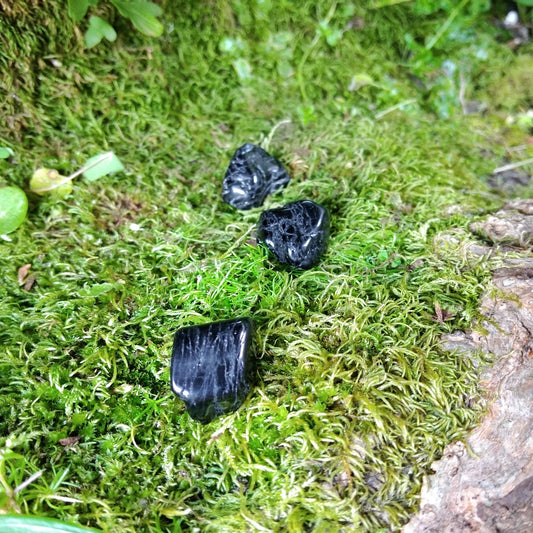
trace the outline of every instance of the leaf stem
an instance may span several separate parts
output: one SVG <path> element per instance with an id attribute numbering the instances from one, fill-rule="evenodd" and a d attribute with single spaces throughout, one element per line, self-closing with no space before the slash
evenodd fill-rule
<path id="1" fill-rule="evenodd" d="M 103 154 L 94 161 L 93 161 L 62 180 L 48 187 L 37 189 L 31 191 L 37 193 L 50 191 L 55 189 L 59 187 L 72 180 L 87 170 L 95 166 L 108 158 L 112 157 L 113 153 L 114 152 L 110 151 L 104 154 Z"/>
<path id="2" fill-rule="evenodd" d="M 450 14 L 447 19 L 436 34 L 432 38 L 425 46 L 426 50 L 431 50 L 444 34 L 446 32 L 453 21 L 462 9 L 470 0 L 463 0 Z"/>
<path id="3" fill-rule="evenodd" d="M 510 170 L 531 164 L 533 163 L 533 158 L 525 160 L 519 162 L 513 163 L 508 164 L 494 169 L 493 174 L 501 173 Z"/>

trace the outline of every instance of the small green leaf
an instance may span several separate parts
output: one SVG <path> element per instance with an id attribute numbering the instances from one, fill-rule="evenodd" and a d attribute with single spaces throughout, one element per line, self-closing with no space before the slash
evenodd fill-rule
<path id="1" fill-rule="evenodd" d="M 72 183 L 64 176 L 60 175 L 58 171 L 54 169 L 38 168 L 33 174 L 30 180 L 29 185 L 31 191 L 37 194 L 42 195 L 49 193 L 58 198 L 63 198 L 69 195 L 72 191 Z"/>
<path id="2" fill-rule="evenodd" d="M 349 85 L 348 88 L 349 91 L 355 91 L 364 86 L 369 85 L 374 83 L 373 79 L 369 75 L 365 73 L 361 73 L 353 76 Z"/>
<path id="3" fill-rule="evenodd" d="M 389 256 L 388 252 L 384 250 L 381 250 L 378 254 L 377 256 L 377 260 L 382 263 L 383 262 L 387 261 Z"/>
<path id="4" fill-rule="evenodd" d="M 163 13 L 163 9 L 158 5 L 152 2 L 148 1 L 133 0 L 137 2 L 135 3 L 143 4 L 143 9 L 150 13 L 151 14 L 156 17 L 161 16 Z"/>
<path id="5" fill-rule="evenodd" d="M 326 36 L 326 40 L 329 45 L 333 47 L 336 46 L 341 39 L 344 33 L 340 30 L 331 30 L 329 34 Z"/>
<path id="6" fill-rule="evenodd" d="M 42 533 L 97 533 L 96 530 L 74 525 L 51 519 L 17 515 L 4 515 L 0 517 L 0 531 L 3 533 L 33 533 L 37 532 Z"/>
<path id="7" fill-rule="evenodd" d="M 78 22 L 83 19 L 86 14 L 89 4 L 89 0 L 68 0 L 68 14 L 74 21 Z"/>
<path id="8" fill-rule="evenodd" d="M 517 0 L 517 3 L 520 4 L 531 7 L 533 7 L 533 0 Z"/>
<path id="9" fill-rule="evenodd" d="M 141 0 L 133 0 L 129 1 L 119 0 L 111 0 L 111 3 L 117 8 L 121 15 L 129 19 L 137 30 L 146 35 L 153 37 L 158 37 L 163 34 L 164 29 L 163 25 L 158 21 L 156 17 L 162 14 L 161 8 L 152 2 Z"/>
<path id="10" fill-rule="evenodd" d="M 80 296 L 84 297 L 88 296 L 92 297 L 96 297 L 109 291 L 113 289 L 113 284 L 109 283 L 103 283 L 101 284 L 96 284 L 91 286 L 87 288 L 81 289 L 79 292 Z"/>
<path id="11" fill-rule="evenodd" d="M 315 107 L 312 105 L 305 106 L 301 106 L 297 107 L 296 111 L 301 121 L 303 126 L 305 126 L 317 120 L 317 116 L 315 112 Z"/>
<path id="12" fill-rule="evenodd" d="M 229 37 L 224 37 L 219 44 L 219 50 L 222 52 L 227 53 L 231 55 L 236 56 L 243 52 L 245 49 L 245 43 L 239 38 L 234 39 Z"/>
<path id="13" fill-rule="evenodd" d="M 94 181 L 108 174 L 124 170 L 124 167 L 122 163 L 113 152 L 109 152 L 106 154 L 99 154 L 89 159 L 84 166 L 86 167 L 90 167 L 83 171 L 83 176 L 90 181 Z"/>
<path id="14" fill-rule="evenodd" d="M 22 224 L 26 217 L 28 206 L 28 201 L 26 195 L 22 189 L 12 186 L 0 188 L 0 235 L 5 235 L 17 229 Z M 2 527 L 0 529 L 3 533 Z"/>
<path id="15" fill-rule="evenodd" d="M 102 19 L 101 19 L 103 23 L 102 28 L 103 33 L 105 38 L 109 41 L 112 42 L 116 40 L 117 36 L 117 34 L 114 28 L 106 21 Z"/>
<path id="16" fill-rule="evenodd" d="M 248 61 L 242 58 L 239 58 L 231 62 L 240 80 L 244 81 L 249 80 L 253 77 L 252 74 L 252 69 Z"/>
<path id="17" fill-rule="evenodd" d="M 116 32 L 112 26 L 108 22 L 101 18 L 96 16 L 91 16 L 89 20 L 89 26 L 85 34 L 85 44 L 87 48 L 91 48 L 99 44 L 104 36 L 109 41 L 114 41 L 117 36 Z"/>
<path id="18" fill-rule="evenodd" d="M 0 147 L 0 159 L 5 159 L 13 155 L 14 155 L 14 151 L 7 147 Z"/>

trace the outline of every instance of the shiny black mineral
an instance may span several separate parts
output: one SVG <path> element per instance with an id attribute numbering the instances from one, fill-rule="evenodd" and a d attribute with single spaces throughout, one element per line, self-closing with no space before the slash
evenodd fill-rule
<path id="1" fill-rule="evenodd" d="M 231 160 L 224 179 L 222 196 L 224 201 L 234 207 L 243 210 L 261 206 L 267 195 L 271 194 L 287 184 L 290 179 L 288 172 L 279 161 L 260 147 L 252 144 L 246 143 L 238 149 Z"/>
<path id="2" fill-rule="evenodd" d="M 326 208 L 310 200 L 303 200 L 290 203 L 280 208 L 267 210 L 262 213 L 258 225 L 257 236 L 275 256 L 280 262 L 291 266 L 306 269 L 313 267 L 318 263 L 322 254 L 326 251 L 329 237 L 329 216 Z"/>
<path id="3" fill-rule="evenodd" d="M 175 333 L 171 363 L 171 388 L 176 395 L 183 400 L 191 417 L 206 424 L 218 416 L 237 410 L 245 399 L 251 387 L 250 372 L 253 354 L 253 324 L 250 318 L 241 318 L 237 319 L 181 328 Z"/>

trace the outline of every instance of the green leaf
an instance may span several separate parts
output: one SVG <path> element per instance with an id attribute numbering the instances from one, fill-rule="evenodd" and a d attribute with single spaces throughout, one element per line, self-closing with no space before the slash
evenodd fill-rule
<path id="1" fill-rule="evenodd" d="M 91 167 L 87 168 L 83 171 L 83 176 L 90 181 L 94 181 L 108 174 L 124 170 L 124 167 L 122 163 L 113 152 L 109 152 L 106 154 L 99 154 L 89 159 L 83 167 Z"/>
<path id="2" fill-rule="evenodd" d="M 104 283 L 100 284 L 96 284 L 91 286 L 87 288 L 81 289 L 79 292 L 80 296 L 84 297 L 88 296 L 92 297 L 96 297 L 107 292 L 108 292 L 114 288 L 113 284 L 109 283 Z"/>
<path id="3" fill-rule="evenodd" d="M 161 8 L 152 2 L 141 0 L 123 1 L 125 0 L 111 0 L 112 4 L 117 8 L 121 15 L 129 19 L 137 30 L 146 35 L 153 37 L 158 37 L 163 34 L 164 29 L 163 25 L 158 21 L 156 17 L 162 14 Z"/>
<path id="4" fill-rule="evenodd" d="M 68 14 L 74 21 L 78 22 L 83 19 L 86 14 L 89 4 L 89 0 L 68 0 Z"/>
<path id="5" fill-rule="evenodd" d="M 343 31 L 337 29 L 335 30 L 331 30 L 331 32 L 326 36 L 326 40 L 329 45 L 333 47 L 336 46 L 341 39 L 343 35 Z"/>
<path id="6" fill-rule="evenodd" d="M 517 3 L 520 4 L 531 7 L 533 7 L 533 0 L 517 0 Z"/>
<path id="7" fill-rule="evenodd" d="M 3 533 L 33 533 L 37 532 L 42 533 L 97 533 L 96 530 L 70 524 L 51 519 L 17 515 L 0 515 L 0 531 Z"/>
<path id="8" fill-rule="evenodd" d="M 358 73 L 360 74 L 355 74 L 352 78 L 348 88 L 349 91 L 355 91 L 364 86 L 373 84 L 374 80 L 366 73 Z"/>
<path id="9" fill-rule="evenodd" d="M 14 155 L 14 151 L 7 147 L 0 147 L 0 159 L 5 159 L 13 155 Z"/>
<path id="10" fill-rule="evenodd" d="M 137 0 L 136 3 L 141 3 L 144 5 L 143 8 L 144 9 L 151 14 L 156 17 L 161 16 L 163 13 L 163 9 L 158 5 L 152 2 L 148 1 L 143 1 Z"/>
<path id="11" fill-rule="evenodd" d="M 252 69 L 248 61 L 242 58 L 239 58 L 231 62 L 237 74 L 239 79 L 242 81 L 250 80 L 253 76 L 252 75 Z"/>
<path id="12" fill-rule="evenodd" d="M 28 201 L 26 195 L 22 189 L 12 186 L 0 188 L 0 235 L 5 235 L 17 229 L 22 224 L 26 217 L 28 206 Z M 0 531 L 4 531 L 0 526 Z"/>
<path id="13" fill-rule="evenodd" d="M 87 48 L 91 48 L 99 44 L 104 36 L 109 41 L 114 41 L 117 36 L 116 32 L 112 26 L 105 20 L 97 16 L 91 16 L 89 20 L 89 26 L 85 34 L 85 44 Z"/>
<path id="14" fill-rule="evenodd" d="M 29 185 L 30 190 L 40 195 L 50 193 L 58 198 L 63 198 L 69 195 L 73 189 L 71 180 L 59 174 L 59 173 L 56 169 L 38 168 L 33 174 L 30 180 Z"/>
<path id="15" fill-rule="evenodd" d="M 315 113 L 315 107 L 312 105 L 308 105 L 306 106 L 301 106 L 297 107 L 296 111 L 303 125 L 305 126 L 317 120 L 317 117 Z"/>

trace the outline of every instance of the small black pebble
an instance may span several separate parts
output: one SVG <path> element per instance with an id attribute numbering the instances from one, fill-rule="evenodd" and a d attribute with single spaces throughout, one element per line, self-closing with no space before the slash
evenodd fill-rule
<path id="1" fill-rule="evenodd" d="M 224 201 L 234 207 L 243 210 L 261 206 L 268 195 L 273 193 L 288 183 L 290 179 L 290 175 L 280 162 L 260 147 L 252 144 L 246 143 L 238 149 L 231 160 L 224 179 L 222 196 Z"/>
<path id="2" fill-rule="evenodd" d="M 176 395 L 183 400 L 191 417 L 206 424 L 218 416 L 238 410 L 251 388 L 250 371 L 254 349 L 253 342 L 254 329 L 252 320 L 247 317 L 238 319 L 182 328 L 175 333 L 171 363 L 171 388 Z"/>
<path id="3" fill-rule="evenodd" d="M 329 216 L 326 208 L 310 200 L 303 200 L 290 203 L 280 208 L 267 210 L 262 213 L 259 222 L 257 232 L 258 240 L 263 242 L 281 263 L 304 269 L 308 269 L 316 265 L 327 248 L 329 236 Z"/>

